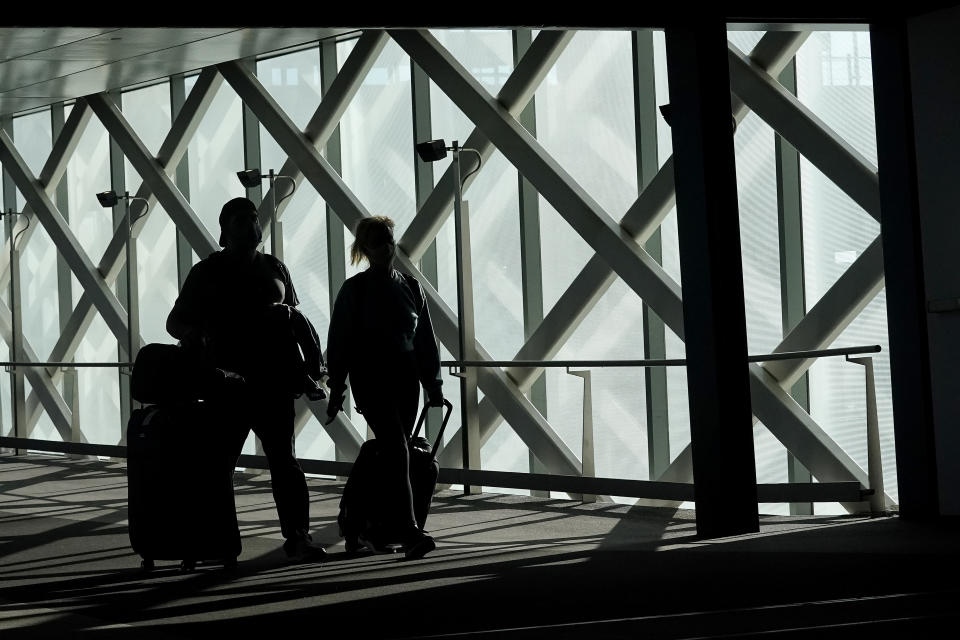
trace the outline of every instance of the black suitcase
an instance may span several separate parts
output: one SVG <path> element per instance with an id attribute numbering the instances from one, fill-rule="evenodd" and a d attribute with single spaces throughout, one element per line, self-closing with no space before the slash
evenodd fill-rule
<path id="1" fill-rule="evenodd" d="M 233 475 L 239 449 L 216 416 L 221 414 L 211 402 L 188 402 L 177 404 L 153 405 L 132 411 L 127 431 L 128 519 L 129 538 L 134 551 L 142 557 L 142 567 L 147 570 L 154 569 L 154 560 L 181 560 L 181 571 L 192 571 L 198 562 L 211 561 L 233 568 L 242 549 L 234 500 Z"/>
<path id="2" fill-rule="evenodd" d="M 239 379 L 204 362 L 199 354 L 177 345 L 157 343 L 150 343 L 139 349 L 131 374 L 131 395 L 139 402 L 146 404 L 166 404 L 201 399 L 212 399 L 230 392 Z"/>
<path id="3" fill-rule="evenodd" d="M 379 476 L 380 466 L 377 459 L 378 453 L 377 440 L 365 441 L 361 447 L 344 488 L 338 518 L 340 534 L 347 542 L 348 550 L 358 547 L 357 537 L 378 523 L 382 507 L 378 501 L 377 489 L 382 486 Z M 439 465 L 435 455 L 453 408 L 449 400 L 443 399 L 445 410 L 440 429 L 433 444 L 419 434 L 425 422 L 428 406 L 422 409 L 414 432 L 408 442 L 409 452 L 409 472 L 416 520 L 420 530 L 424 529 L 438 477 Z"/>

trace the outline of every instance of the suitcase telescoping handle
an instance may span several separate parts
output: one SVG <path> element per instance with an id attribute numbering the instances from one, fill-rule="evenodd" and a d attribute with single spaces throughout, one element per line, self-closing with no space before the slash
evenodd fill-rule
<path id="1" fill-rule="evenodd" d="M 444 414 L 440 429 L 434 442 L 431 449 L 431 455 L 434 455 L 441 441 L 445 429 L 452 412 L 453 406 L 449 399 L 443 398 Z M 412 437 L 417 437 L 425 422 L 429 405 L 425 405 L 420 413 L 418 421 L 413 433 Z"/>

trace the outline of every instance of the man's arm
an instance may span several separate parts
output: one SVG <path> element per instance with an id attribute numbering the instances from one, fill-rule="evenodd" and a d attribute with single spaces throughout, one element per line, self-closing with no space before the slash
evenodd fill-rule
<path id="1" fill-rule="evenodd" d="M 203 298 L 201 269 L 199 263 L 190 270 L 179 295 L 166 321 L 166 330 L 173 337 L 181 341 L 184 346 L 202 346 L 203 324 L 201 306 Z"/>

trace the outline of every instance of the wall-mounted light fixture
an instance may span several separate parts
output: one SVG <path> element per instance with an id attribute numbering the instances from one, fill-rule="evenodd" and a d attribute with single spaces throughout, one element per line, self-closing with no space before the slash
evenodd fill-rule
<path id="1" fill-rule="evenodd" d="M 101 206 L 105 208 L 113 208 L 122 200 L 124 204 L 124 219 L 126 227 L 126 263 L 125 267 L 127 286 L 127 302 L 126 306 L 128 330 L 127 343 L 127 354 L 131 369 L 137 355 L 139 334 L 139 315 L 136 311 L 139 297 L 136 275 L 137 262 L 136 239 L 133 229 L 133 223 L 148 214 L 149 208 L 149 201 L 143 197 L 131 196 L 128 191 L 121 195 L 117 194 L 113 189 L 95 194 Z M 143 211 L 137 216 L 131 218 L 131 208 L 130 203 L 137 200 L 143 204 Z M 131 398 L 131 410 L 134 409 Z"/>

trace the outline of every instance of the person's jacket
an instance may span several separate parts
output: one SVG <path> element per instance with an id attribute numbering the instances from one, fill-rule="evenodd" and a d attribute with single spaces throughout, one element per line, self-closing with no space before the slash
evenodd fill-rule
<path id="1" fill-rule="evenodd" d="M 355 275 L 345 281 L 336 298 L 328 332 L 327 364 L 329 371 L 329 383 L 332 393 L 342 393 L 348 373 L 359 368 L 386 368 L 401 355 L 413 352 L 416 361 L 418 378 L 429 396 L 439 392 L 442 384 L 439 350 L 422 287 L 415 278 L 394 269 L 381 273 L 368 270 Z"/>

